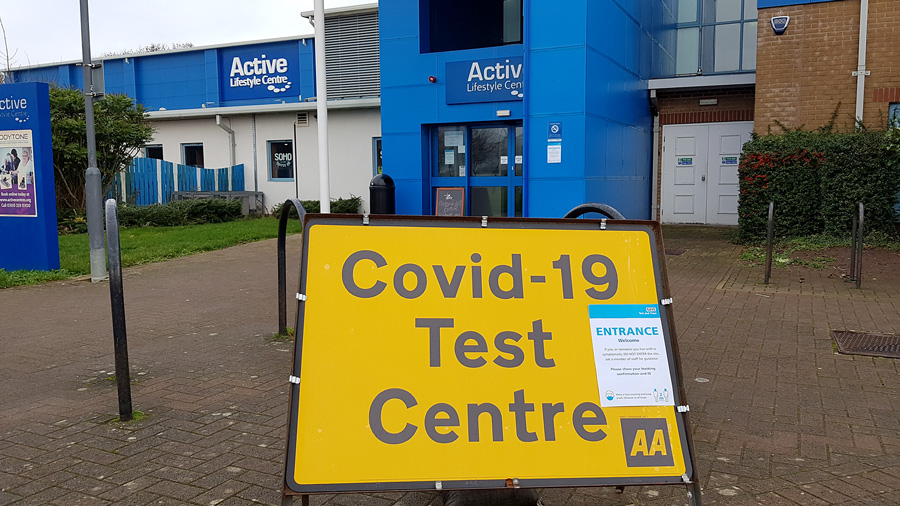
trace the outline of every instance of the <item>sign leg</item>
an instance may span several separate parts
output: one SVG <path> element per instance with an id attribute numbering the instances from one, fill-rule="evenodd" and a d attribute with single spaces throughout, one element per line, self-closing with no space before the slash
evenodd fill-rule
<path id="1" fill-rule="evenodd" d="M 701 498 L 701 488 L 699 482 L 695 482 L 687 485 L 687 492 L 690 506 L 701 506 L 702 503 Z"/>

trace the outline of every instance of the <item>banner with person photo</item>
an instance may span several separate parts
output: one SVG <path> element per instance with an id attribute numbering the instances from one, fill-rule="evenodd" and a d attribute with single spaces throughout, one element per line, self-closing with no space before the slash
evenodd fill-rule
<path id="1" fill-rule="evenodd" d="M 32 130 L 9 130 L 0 132 L 0 216 L 37 217 L 37 205 L 36 176 L 32 135 Z"/>

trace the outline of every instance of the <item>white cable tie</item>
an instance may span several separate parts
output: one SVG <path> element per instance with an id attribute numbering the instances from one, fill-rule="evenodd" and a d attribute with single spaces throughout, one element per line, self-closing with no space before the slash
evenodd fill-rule
<path id="1" fill-rule="evenodd" d="M 685 405 L 681 406 L 677 406 L 677 411 L 681 413 L 688 412 L 690 411 L 690 409 L 689 405 Z"/>
<path id="2" fill-rule="evenodd" d="M 442 481 L 435 481 L 435 490 L 442 490 Z"/>
<path id="3" fill-rule="evenodd" d="M 671 298 L 665 298 L 667 299 L 663 299 L 660 301 L 662 305 L 666 306 L 668 305 L 672 305 L 673 303 L 673 299 Z"/>
<path id="4" fill-rule="evenodd" d="M 481 225 L 484 229 L 485 228 L 488 226 L 487 223 L 488 217 L 486 216 L 482 216 L 482 220 Z"/>
<path id="5" fill-rule="evenodd" d="M 300 378 L 296 376 L 292 375 L 290 375 L 289 378 L 289 382 L 293 384 L 300 384 Z"/>
<path id="6" fill-rule="evenodd" d="M 363 214 L 363 225 L 368 225 L 369 223 L 369 214 L 365 213 L 367 214 Z"/>
<path id="7" fill-rule="evenodd" d="M 305 301 L 307 300 L 307 296 L 304 294 L 297 293 L 296 296 L 297 300 L 301 301 Z"/>
<path id="8" fill-rule="evenodd" d="M 601 219 L 600 228 L 602 230 L 606 230 L 607 228 L 607 219 L 603 218 Z"/>

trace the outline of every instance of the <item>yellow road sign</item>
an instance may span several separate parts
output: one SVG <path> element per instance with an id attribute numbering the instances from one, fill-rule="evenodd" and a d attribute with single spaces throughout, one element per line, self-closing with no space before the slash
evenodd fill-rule
<path id="1" fill-rule="evenodd" d="M 693 475 L 682 415 L 668 313 L 662 304 L 663 288 L 656 224 L 626 221 L 602 231 L 593 221 L 498 220 L 485 227 L 473 220 L 376 220 L 364 227 L 357 218 L 312 216 L 305 228 L 300 310 L 294 373 L 300 379 L 293 396 L 285 482 L 293 492 L 505 486 L 508 479 L 525 486 L 675 483 Z"/>

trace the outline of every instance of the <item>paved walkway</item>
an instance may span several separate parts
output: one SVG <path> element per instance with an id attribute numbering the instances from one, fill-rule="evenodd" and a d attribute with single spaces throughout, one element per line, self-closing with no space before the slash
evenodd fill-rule
<path id="1" fill-rule="evenodd" d="M 0 505 L 52 504 L 209 505 L 279 504 L 283 467 L 291 344 L 276 341 L 275 242 L 267 241 L 126 270 L 125 293 L 135 409 L 144 412 L 144 419 L 124 424 L 117 421 L 108 283 L 66 282 L 0 291 Z M 830 330 L 853 330 L 900 333 L 900 255 L 893 274 L 864 282 L 862 291 L 807 267 L 776 269 L 769 287 L 762 286 L 763 268 L 738 261 L 741 248 L 728 243 L 723 229 L 683 227 L 666 229 L 669 274 L 706 505 L 900 504 L 900 373 L 895 360 L 835 354 Z M 545 489 L 544 505 L 670 505 L 687 503 L 682 487 L 630 487 L 620 494 L 611 489 Z M 442 504 L 436 493 L 412 492 L 313 496 L 313 505 L 418 506 Z M 297 256 L 289 254 L 289 265 L 297 266 Z M 296 271 L 287 284 L 296 287 Z"/>

